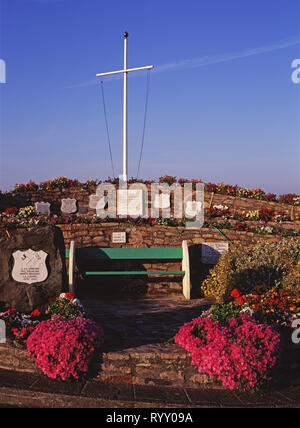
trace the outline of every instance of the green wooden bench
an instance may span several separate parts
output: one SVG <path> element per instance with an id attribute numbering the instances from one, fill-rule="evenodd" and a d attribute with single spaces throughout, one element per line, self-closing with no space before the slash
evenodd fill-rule
<path id="1" fill-rule="evenodd" d="M 160 270 L 156 271 L 120 271 L 116 270 L 110 271 L 89 271 L 79 272 L 86 276 L 131 275 L 179 275 L 183 276 L 183 294 L 186 299 L 190 299 L 191 284 L 190 279 L 189 254 L 186 240 L 182 242 L 182 247 L 156 248 L 101 248 L 97 247 L 75 248 L 75 241 L 71 241 L 70 248 L 66 250 L 66 258 L 69 259 L 69 291 L 74 293 L 75 283 L 75 264 L 80 261 L 105 260 L 178 260 L 182 260 L 182 270 L 178 271 L 164 271 Z"/>

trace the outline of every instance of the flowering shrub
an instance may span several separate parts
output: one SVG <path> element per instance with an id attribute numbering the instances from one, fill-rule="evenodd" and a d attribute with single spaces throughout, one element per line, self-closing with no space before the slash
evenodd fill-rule
<path id="1" fill-rule="evenodd" d="M 10 217 L 11 216 L 15 216 L 18 212 L 18 208 L 14 207 L 9 207 L 11 208 L 7 208 L 2 214 L 4 216 Z"/>
<path id="2" fill-rule="evenodd" d="M 17 215 L 15 216 L 18 218 L 26 218 L 31 217 L 36 215 L 36 210 L 35 206 L 28 206 L 26 207 L 20 208 L 20 209 Z"/>
<path id="3" fill-rule="evenodd" d="M 272 289 L 262 294 L 253 294 L 242 296 L 238 290 L 233 290 L 231 295 L 234 299 L 235 303 L 233 304 L 235 307 L 250 308 L 253 312 L 254 317 L 261 322 L 278 326 L 287 327 L 291 327 L 293 320 L 300 318 L 300 299 L 299 292 L 290 290 L 289 291 L 280 289 Z"/>
<path id="4" fill-rule="evenodd" d="M 246 223 L 239 223 L 241 222 L 238 223 L 234 226 L 235 230 L 240 231 L 246 231 L 246 233 L 249 229 Z"/>
<path id="5" fill-rule="evenodd" d="M 35 182 L 31 181 L 30 181 L 26 184 L 18 184 L 13 188 L 11 192 L 14 193 L 18 193 L 28 191 L 36 191 L 40 188 L 39 187 Z"/>
<path id="6" fill-rule="evenodd" d="M 84 310 L 78 299 L 75 299 L 74 293 L 62 293 L 56 300 L 46 311 L 46 314 L 52 318 L 56 316 L 60 316 L 62 318 L 78 318 L 84 316 Z"/>
<path id="7" fill-rule="evenodd" d="M 279 357 L 280 335 L 270 326 L 258 323 L 247 315 L 243 315 L 236 318 L 231 318 L 225 323 L 218 322 L 209 317 L 199 317 L 184 325 L 175 336 L 175 342 L 191 354 L 193 364 L 197 366 L 199 373 L 205 373 L 216 379 L 231 390 L 239 390 L 243 391 L 257 389 L 270 379 L 270 374 Z"/>
<path id="8" fill-rule="evenodd" d="M 160 177 L 159 178 L 159 183 L 168 183 L 166 184 L 171 185 L 177 182 L 177 177 L 165 175 Z"/>
<path id="9" fill-rule="evenodd" d="M 26 315 L 17 311 L 17 310 L 13 308 L 1 313 L 0 314 L 0 319 L 4 321 L 6 326 L 6 333 L 9 338 L 18 342 L 23 343 L 27 338 L 34 330 L 39 321 L 41 314 L 38 310 L 33 311 L 30 315 Z"/>
<path id="10" fill-rule="evenodd" d="M 300 242 L 293 239 L 283 239 L 278 242 L 259 241 L 254 245 L 247 248 L 240 246 L 230 249 L 229 253 L 224 253 L 220 258 L 218 263 L 210 272 L 208 276 L 203 282 L 201 287 L 203 294 L 207 297 L 223 298 L 228 299 L 232 290 L 237 289 L 243 294 L 248 294 L 252 292 L 254 287 L 261 284 L 265 292 L 275 286 L 290 287 L 287 278 L 290 278 L 291 272 L 295 272 L 296 266 L 300 267 L 299 263 L 300 255 Z M 300 287 L 299 280 L 298 287 Z"/>
<path id="11" fill-rule="evenodd" d="M 205 214 L 206 214 L 207 217 L 212 218 L 218 217 L 229 216 L 230 212 L 230 211 L 228 207 L 229 206 L 215 205 L 214 206 L 207 209 Z"/>
<path id="12" fill-rule="evenodd" d="M 103 329 L 91 320 L 82 318 L 62 319 L 58 317 L 54 317 L 53 319 L 44 321 L 38 324 L 34 331 L 31 333 L 26 342 L 29 355 L 35 359 L 36 366 L 42 370 L 44 374 L 51 378 L 60 378 L 64 380 L 71 378 L 77 379 L 83 374 L 87 372 L 90 364 L 95 354 L 101 347 L 103 343 Z"/>
<path id="13" fill-rule="evenodd" d="M 266 193 L 261 189 L 249 189 L 233 185 L 224 184 L 223 182 L 216 184 L 209 182 L 208 183 L 204 183 L 206 191 L 211 192 L 244 198 L 253 198 L 259 200 L 276 202 L 299 206 L 300 204 L 300 197 L 296 194 L 284 194 L 277 197 L 276 194 L 270 193 Z M 11 191 L 11 193 L 17 193 L 29 191 L 61 189 L 83 186 L 87 188 L 98 185 L 101 181 L 89 179 L 85 183 L 80 184 L 76 178 L 72 180 L 65 177 L 58 177 L 44 182 L 43 182 L 38 185 L 32 181 L 26 184 L 17 184 Z M 176 183 L 182 185 L 185 183 L 192 183 L 194 189 L 196 183 L 204 182 L 200 180 L 182 178 L 178 179 L 173 176 L 165 175 L 158 178 L 159 183 L 167 183 L 170 185 Z M 154 180 L 147 180 L 132 178 L 127 183 L 141 182 L 139 183 L 150 184 L 156 181 Z M 115 184 L 119 184 L 119 178 L 109 178 L 103 182 Z"/>

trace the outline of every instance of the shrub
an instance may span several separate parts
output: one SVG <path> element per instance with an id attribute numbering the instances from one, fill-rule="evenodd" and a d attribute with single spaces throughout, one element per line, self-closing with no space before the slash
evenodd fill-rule
<path id="1" fill-rule="evenodd" d="M 60 316 L 62 318 L 78 318 L 84 316 L 84 310 L 78 299 L 75 299 L 74 293 L 62 293 L 56 300 L 52 305 L 50 305 L 46 311 L 46 314 L 52 318 L 56 316 Z"/>
<path id="2" fill-rule="evenodd" d="M 22 344 L 34 330 L 36 326 L 39 322 L 40 313 L 38 310 L 34 310 L 30 315 L 26 315 L 23 313 L 19 312 L 14 308 L 13 308 L 1 313 L 0 314 L 0 319 L 4 321 L 6 326 L 6 333 L 9 338 Z"/>
<path id="3" fill-rule="evenodd" d="M 225 323 L 220 323 L 209 317 L 200 317 L 184 325 L 175 336 L 175 342 L 192 354 L 192 364 L 197 365 L 199 373 L 205 373 L 216 379 L 231 390 L 239 390 L 243 391 L 257 389 L 270 379 L 270 374 L 278 359 L 280 347 L 280 335 L 270 326 L 260 324 L 247 315 L 231 318 Z"/>
<path id="4" fill-rule="evenodd" d="M 291 328 L 294 320 L 300 318 L 300 299 L 299 292 L 283 290 L 272 289 L 262 294 L 253 294 L 241 296 L 238 290 L 234 290 L 231 294 L 235 301 L 230 304 L 240 309 L 239 310 L 248 308 L 252 311 L 255 318 L 262 323 L 280 327 L 287 327 Z M 224 305 L 220 305 L 221 308 Z"/>
<path id="5" fill-rule="evenodd" d="M 103 343 L 103 329 L 91 320 L 82 318 L 72 319 L 62 319 L 56 316 L 52 320 L 42 321 L 29 336 L 26 342 L 29 355 L 35 359 L 35 364 L 39 368 L 49 377 L 54 379 L 59 377 L 63 380 L 71 378 L 77 379 L 83 374 L 87 372 L 90 364 L 97 350 L 99 350 Z"/>
<path id="6" fill-rule="evenodd" d="M 300 241 L 293 239 L 283 239 L 278 242 L 273 242 L 261 241 L 249 247 L 239 247 L 231 248 L 229 252 L 223 254 L 220 258 L 218 263 L 211 271 L 201 287 L 203 294 L 207 297 L 214 297 L 218 299 L 228 299 L 232 290 L 237 289 L 243 294 L 250 294 L 255 286 L 261 286 L 266 291 L 276 286 L 288 288 L 293 284 L 294 288 L 299 288 L 299 277 L 294 279 L 294 283 L 288 281 L 288 279 L 295 270 L 300 257 Z"/>

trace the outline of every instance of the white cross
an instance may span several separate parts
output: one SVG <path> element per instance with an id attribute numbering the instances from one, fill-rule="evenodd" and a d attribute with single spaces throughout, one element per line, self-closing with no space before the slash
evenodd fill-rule
<path id="1" fill-rule="evenodd" d="M 127 100 L 127 73 L 132 71 L 147 70 L 154 68 L 154 65 L 149 66 L 127 69 L 127 42 L 128 34 L 126 31 L 124 34 L 124 69 L 116 71 L 108 72 L 95 75 L 98 77 L 109 75 L 124 73 L 124 79 L 123 102 L 123 181 L 127 181 L 127 165 L 128 161 L 127 154 Z"/>

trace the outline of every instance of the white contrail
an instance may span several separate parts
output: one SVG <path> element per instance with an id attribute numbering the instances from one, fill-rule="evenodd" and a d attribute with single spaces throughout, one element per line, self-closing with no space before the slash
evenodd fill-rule
<path id="1" fill-rule="evenodd" d="M 196 68 L 208 65 L 244 58 L 279 50 L 285 48 L 293 46 L 300 44 L 300 38 L 287 41 L 283 41 L 270 45 L 263 46 L 256 48 L 229 54 L 221 55 L 209 56 L 184 60 L 182 61 L 162 65 L 155 68 L 155 72 L 161 72 L 191 68 Z"/>
<path id="2" fill-rule="evenodd" d="M 272 52 L 285 48 L 297 45 L 300 45 L 300 37 L 292 39 L 278 42 L 271 45 L 265 45 L 260 47 L 222 55 L 215 55 L 195 58 L 178 61 L 173 63 L 163 64 L 155 67 L 153 71 L 155 73 L 160 73 L 164 72 L 182 70 L 192 68 L 199 68 L 205 66 L 234 60 Z M 70 86 L 67 88 L 76 88 L 88 86 L 95 85 L 100 82 L 96 78 L 91 80 Z M 119 75 L 108 78 L 111 80 L 117 80 L 123 78 Z"/>

